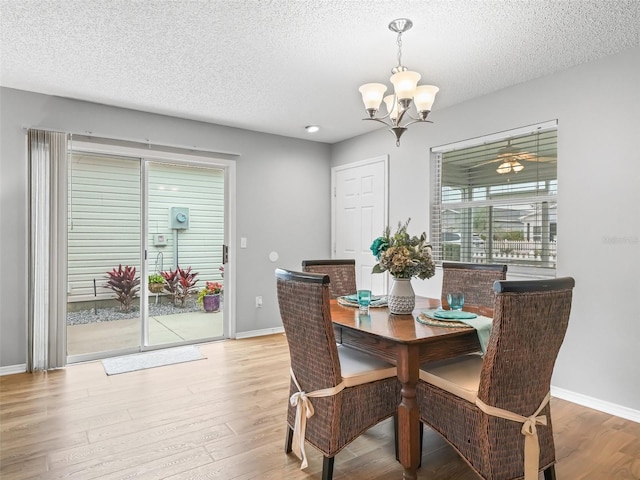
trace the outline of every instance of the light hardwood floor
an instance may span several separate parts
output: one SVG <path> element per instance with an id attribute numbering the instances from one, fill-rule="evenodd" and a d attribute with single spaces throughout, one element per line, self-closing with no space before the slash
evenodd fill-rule
<path id="1" fill-rule="evenodd" d="M 288 352 L 284 335 L 204 344 L 200 348 L 208 359 L 107 377 L 100 362 L 81 364 L 45 374 L 0 376 L 0 477 L 4 480 L 39 479 L 223 479 L 320 479 L 323 457 L 313 448 L 308 446 L 309 467 L 301 472 L 297 458 L 284 453 L 285 419 L 288 391 Z M 555 469 L 559 480 L 640 480 L 640 425 L 557 399 L 551 399 L 558 462 Z M 402 479 L 402 467 L 394 460 L 392 424 L 388 420 L 370 430 L 336 456 L 334 479 Z M 476 475 L 437 434 L 425 428 L 422 468 L 418 478 L 433 480 L 477 480 Z"/>

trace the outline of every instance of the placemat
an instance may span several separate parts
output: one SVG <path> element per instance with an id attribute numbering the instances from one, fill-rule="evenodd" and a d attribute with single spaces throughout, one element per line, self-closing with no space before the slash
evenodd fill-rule
<path id="1" fill-rule="evenodd" d="M 448 321 L 437 317 L 438 309 L 432 309 L 430 310 L 422 310 L 416 319 L 418 322 L 432 325 L 436 325 L 434 322 L 440 322 L 436 326 L 442 326 L 450 328 L 461 328 L 461 326 L 470 327 L 476 330 L 480 346 L 483 353 L 486 353 L 487 346 L 491 331 L 492 325 L 492 319 L 488 317 L 477 315 L 473 318 L 457 319 Z"/>
<path id="2" fill-rule="evenodd" d="M 431 326 L 435 326 L 453 328 L 463 328 L 467 329 L 472 327 L 470 326 L 455 320 L 442 320 L 431 318 L 424 314 L 425 313 L 420 313 L 415 319 L 420 323 Z"/>
<path id="3" fill-rule="evenodd" d="M 337 297 L 337 301 L 339 305 L 358 308 L 359 306 L 357 302 L 350 300 L 348 296 Z M 388 305 L 386 296 L 382 296 L 377 300 L 372 300 L 370 304 L 370 308 L 378 308 L 387 307 Z"/>
<path id="4" fill-rule="evenodd" d="M 477 318 L 478 315 L 475 313 L 466 311 L 458 310 L 450 310 L 436 309 L 434 310 L 425 311 L 425 313 L 428 317 L 433 318 L 444 320 L 464 320 Z"/>

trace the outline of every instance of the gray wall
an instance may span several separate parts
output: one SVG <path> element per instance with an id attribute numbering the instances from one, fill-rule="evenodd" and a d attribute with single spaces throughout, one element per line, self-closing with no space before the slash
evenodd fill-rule
<path id="1" fill-rule="evenodd" d="M 248 249 L 237 248 L 237 333 L 281 327 L 275 292 L 274 270 L 276 266 L 299 269 L 302 258 L 330 256 L 330 147 L 325 144 L 294 139 L 67 99 L 2 88 L 0 92 L 0 272 L 0 367 L 24 364 L 26 360 L 27 238 L 27 172 L 25 127 L 39 127 L 79 133 L 91 131 L 94 135 L 173 145 L 239 153 L 237 161 L 236 232 L 238 243 L 242 237 L 247 237 Z M 261 309 L 254 308 L 256 295 L 263 295 L 264 305 Z M 268 256 L 270 251 L 277 251 L 281 258 L 275 263 L 270 262 Z"/>
<path id="2" fill-rule="evenodd" d="M 553 380 L 553 386 L 640 411 L 640 383 L 638 375 L 640 360 L 640 187 L 640 48 L 629 51 L 510 88 L 433 113 L 433 125 L 414 125 L 403 135 L 401 147 L 397 149 L 391 133 L 381 130 L 334 145 L 332 149 L 332 164 L 337 165 L 388 153 L 390 157 L 390 224 L 411 216 L 414 231 L 428 231 L 429 212 L 427 206 L 430 196 L 429 148 L 558 118 L 558 276 L 573 276 L 576 281 L 571 318 L 567 335 L 557 362 Z M 414 283 L 417 292 L 440 296 L 440 277 Z"/>

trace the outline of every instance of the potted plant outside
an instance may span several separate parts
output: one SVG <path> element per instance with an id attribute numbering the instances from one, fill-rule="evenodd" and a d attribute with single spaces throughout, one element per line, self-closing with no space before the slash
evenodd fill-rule
<path id="1" fill-rule="evenodd" d="M 198 301 L 200 305 L 202 305 L 205 312 L 217 312 L 220 308 L 220 295 L 223 289 L 223 285 L 218 282 L 211 282 L 207 281 L 205 286 L 198 294 Z"/>
<path id="2" fill-rule="evenodd" d="M 155 293 L 161 293 L 164 288 L 164 277 L 159 274 L 148 275 L 148 287 L 150 292 Z"/>

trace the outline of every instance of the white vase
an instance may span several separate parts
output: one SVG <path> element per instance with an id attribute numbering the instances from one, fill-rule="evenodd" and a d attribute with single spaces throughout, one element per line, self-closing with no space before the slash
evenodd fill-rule
<path id="1" fill-rule="evenodd" d="M 388 297 L 388 307 L 390 312 L 394 314 L 411 314 L 415 307 L 415 293 L 413 289 L 409 278 L 397 278 L 393 277 L 393 282 Z"/>

